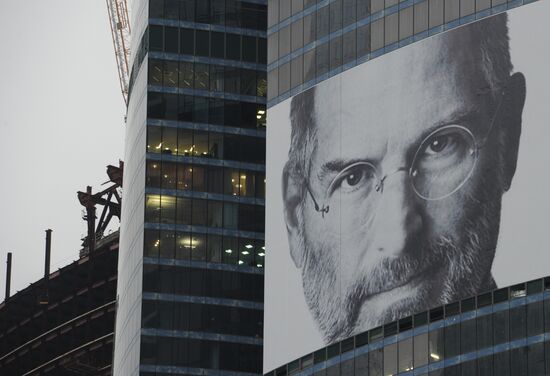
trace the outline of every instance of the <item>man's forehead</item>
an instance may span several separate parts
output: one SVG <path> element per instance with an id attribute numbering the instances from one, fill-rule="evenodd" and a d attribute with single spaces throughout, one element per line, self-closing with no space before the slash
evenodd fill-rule
<path id="1" fill-rule="evenodd" d="M 351 145 L 356 142 L 390 137 L 401 138 L 409 136 L 413 138 L 424 129 L 450 118 L 464 109 L 475 107 L 479 101 L 480 87 L 484 86 L 480 71 L 480 62 L 475 63 L 472 55 L 460 51 L 460 39 L 447 37 L 433 37 L 414 46 L 408 47 L 352 69 L 333 79 L 320 84 L 316 92 L 315 109 L 319 135 L 319 139 L 334 139 L 337 132 L 344 144 Z M 334 127 L 341 122 L 342 127 Z"/>

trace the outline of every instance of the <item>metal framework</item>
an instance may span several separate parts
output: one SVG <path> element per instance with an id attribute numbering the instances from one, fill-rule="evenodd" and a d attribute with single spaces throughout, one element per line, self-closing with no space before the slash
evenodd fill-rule
<path id="1" fill-rule="evenodd" d="M 131 31 L 128 13 L 128 6 L 126 0 L 106 0 L 113 43 L 118 70 L 119 79 L 122 93 L 125 102 L 127 105 L 128 95 L 129 80 L 130 70 L 129 60 L 130 48 L 130 39 Z"/>
<path id="2" fill-rule="evenodd" d="M 87 235 L 83 240 L 83 249 L 85 254 L 92 254 L 95 249 L 97 241 L 102 238 L 113 216 L 117 217 L 120 220 L 122 198 L 119 191 L 122 186 L 123 167 L 124 163 L 119 160 L 119 168 L 111 165 L 107 166 L 107 173 L 110 180 L 103 184 L 112 183 L 112 185 L 100 192 L 92 194 L 92 187 L 88 186 L 86 192 L 78 191 L 77 195 L 80 203 L 85 207 L 86 213 L 83 218 L 87 223 Z M 96 227 L 96 205 L 103 205 L 103 209 Z"/>

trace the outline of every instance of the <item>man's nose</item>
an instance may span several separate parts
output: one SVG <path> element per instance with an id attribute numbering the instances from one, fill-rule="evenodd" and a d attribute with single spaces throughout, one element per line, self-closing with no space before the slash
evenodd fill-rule
<path id="1" fill-rule="evenodd" d="M 371 244 L 374 251 L 383 252 L 389 257 L 393 256 L 397 257 L 410 248 L 410 243 L 418 239 L 418 235 L 422 227 L 422 218 L 419 211 L 417 198 L 410 184 L 408 175 L 406 171 L 399 171 L 399 173 L 393 174 L 387 177 L 383 182 L 383 190 L 374 194 L 380 194 L 378 206 L 376 210 L 376 215 L 373 225 L 373 232 L 374 240 Z"/>

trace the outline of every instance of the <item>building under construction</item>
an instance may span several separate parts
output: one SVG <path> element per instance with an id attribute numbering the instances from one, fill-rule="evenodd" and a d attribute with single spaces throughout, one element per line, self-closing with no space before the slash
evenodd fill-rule
<path id="1" fill-rule="evenodd" d="M 0 375 L 111 375 L 116 298 L 117 270 L 119 235 L 118 231 L 105 235 L 107 227 L 114 216 L 120 219 L 122 162 L 119 167 L 108 166 L 107 171 L 110 185 L 105 189 L 94 194 L 89 186 L 85 192 L 78 192 L 78 199 L 85 209 L 84 219 L 87 223 L 88 233 L 84 239 L 78 260 L 54 272 L 50 272 L 50 263 L 52 231 L 46 230 L 45 264 L 44 277 L 18 293 L 10 297 L 11 260 L 12 254 L 8 254 L 6 289 L 6 299 L 0 306 Z M 96 215 L 96 205 L 100 210 Z"/>

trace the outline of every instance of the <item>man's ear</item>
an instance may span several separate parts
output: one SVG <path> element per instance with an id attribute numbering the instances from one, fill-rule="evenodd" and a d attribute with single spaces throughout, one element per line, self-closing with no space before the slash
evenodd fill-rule
<path id="1" fill-rule="evenodd" d="M 512 183 L 512 180 L 516 170 L 522 123 L 522 113 L 525 101 L 526 91 L 525 79 L 522 73 L 515 73 L 510 78 L 508 83 L 505 88 L 500 109 L 500 114 L 497 119 L 501 124 L 500 126 L 503 137 L 502 161 L 504 165 L 503 174 L 503 190 L 508 191 Z"/>
<path id="2" fill-rule="evenodd" d="M 288 238 L 291 256 L 297 268 L 301 268 L 303 261 L 305 251 L 302 237 L 300 234 L 300 229 L 302 217 L 299 212 L 303 197 L 302 179 L 300 179 L 291 172 L 287 163 L 283 171 L 282 182 L 282 188 L 284 208 L 284 217 L 286 224 Z"/>

